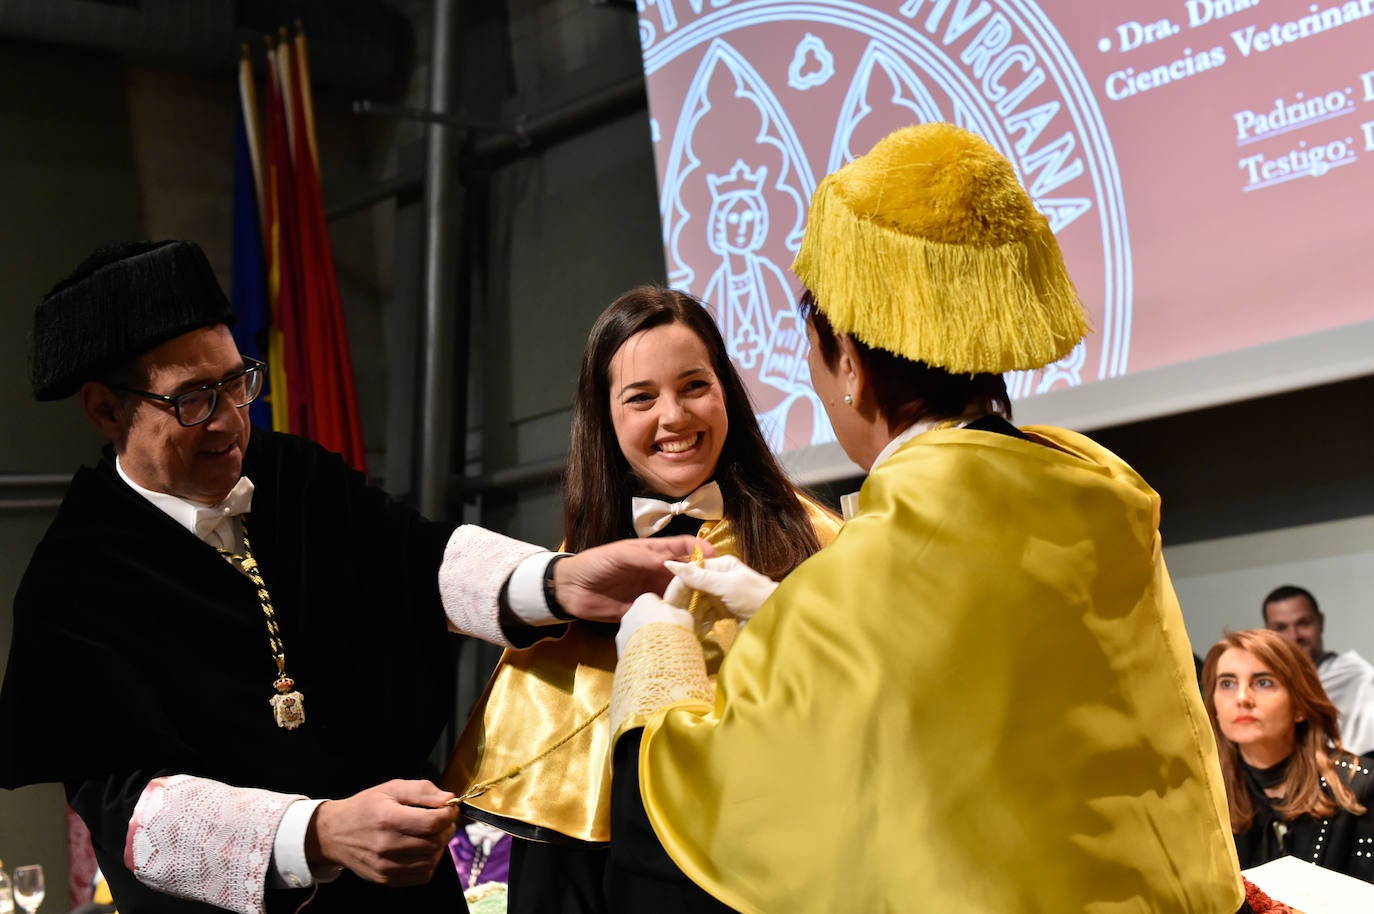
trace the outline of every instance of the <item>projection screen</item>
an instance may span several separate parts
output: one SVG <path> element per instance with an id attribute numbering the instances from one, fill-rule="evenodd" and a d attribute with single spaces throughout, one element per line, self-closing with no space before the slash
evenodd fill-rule
<path id="1" fill-rule="evenodd" d="M 1071 355 L 1044 370 L 1008 375 L 1018 422 L 1052 422 L 1084 430 L 1368 373 L 1374 366 L 1374 0 L 1290 2 L 1279 0 L 1099 0 L 874 0 L 865 4 L 834 0 L 639 0 L 639 26 L 658 175 L 662 238 L 670 283 L 704 299 L 720 325 L 773 446 L 805 483 L 852 474 L 809 384 L 792 262 L 815 183 L 899 125 L 949 121 L 979 133 L 1009 157 L 1059 239 L 1095 331 Z"/>

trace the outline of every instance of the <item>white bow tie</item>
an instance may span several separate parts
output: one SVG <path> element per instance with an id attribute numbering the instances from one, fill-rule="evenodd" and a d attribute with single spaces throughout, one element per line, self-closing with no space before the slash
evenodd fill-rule
<path id="1" fill-rule="evenodd" d="M 702 486 L 678 502 L 670 503 L 656 498 L 636 497 L 632 498 L 632 511 L 635 530 L 638 537 L 648 537 L 667 526 L 674 517 L 685 515 L 704 520 L 719 520 L 723 515 L 723 499 L 717 482 L 711 482 Z"/>
<path id="2" fill-rule="evenodd" d="M 206 507 L 197 507 L 195 515 L 195 533 L 201 539 L 214 544 L 216 534 L 227 519 L 250 512 L 254 488 L 252 482 L 246 476 L 240 478 L 228 495 L 217 505 Z M 232 541 L 232 535 L 221 539 Z"/>

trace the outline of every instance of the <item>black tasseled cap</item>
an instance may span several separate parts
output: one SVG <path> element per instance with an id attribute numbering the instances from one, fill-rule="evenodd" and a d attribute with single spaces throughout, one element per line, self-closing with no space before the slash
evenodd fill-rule
<path id="1" fill-rule="evenodd" d="M 234 312 L 201 248 L 190 241 L 130 242 L 98 249 L 43 298 L 35 313 L 29 376 L 36 400 L 58 400 L 75 394 L 85 381 L 98 379 L 110 370 L 172 338 L 201 327 L 233 323 Z"/>

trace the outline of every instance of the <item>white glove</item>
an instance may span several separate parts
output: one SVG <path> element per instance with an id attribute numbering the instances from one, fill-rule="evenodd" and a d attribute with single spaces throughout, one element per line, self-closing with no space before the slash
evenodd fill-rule
<path id="1" fill-rule="evenodd" d="M 665 566 L 676 576 L 665 591 L 664 598 L 668 603 L 686 607 L 693 590 L 701 592 L 715 606 L 742 622 L 747 622 L 778 586 L 777 582 L 754 570 L 732 555 L 705 559 L 702 568 L 688 562 L 666 561 Z"/>
<path id="2" fill-rule="evenodd" d="M 634 601 L 621 619 L 615 640 L 618 656 L 623 653 L 632 636 L 639 628 L 651 623 L 664 622 L 676 625 L 690 631 L 694 631 L 694 621 L 692 615 L 683 609 L 674 606 L 655 594 L 645 593 Z"/>

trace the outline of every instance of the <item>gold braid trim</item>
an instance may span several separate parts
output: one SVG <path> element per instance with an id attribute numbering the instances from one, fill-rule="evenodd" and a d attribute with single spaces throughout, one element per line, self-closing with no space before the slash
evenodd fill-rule
<path id="1" fill-rule="evenodd" d="M 610 748 L 613 732 L 607 711 L 617 659 L 614 641 L 603 629 L 575 621 L 561 639 L 545 641 L 525 650 L 507 650 L 460 738 L 440 783 L 444 788 L 469 797 L 463 804 L 507 822 L 550 828 L 574 839 L 596 843 L 609 841 Z M 698 649 L 704 655 L 708 676 L 714 676 L 739 629 L 733 617 L 713 620 Z M 798 491 L 820 543 L 833 541 L 841 523 L 839 517 Z M 738 554 L 733 525 L 728 520 L 704 522 L 697 535 L 711 543 L 717 555 Z"/>
<path id="2" fill-rule="evenodd" d="M 693 632 L 670 623 L 656 622 L 646 624 L 632 635 L 617 665 L 610 705 L 610 719 L 614 741 L 626 730 L 643 726 L 656 711 L 680 702 L 695 701 L 710 706 L 715 689 L 707 676 L 702 646 Z"/>

